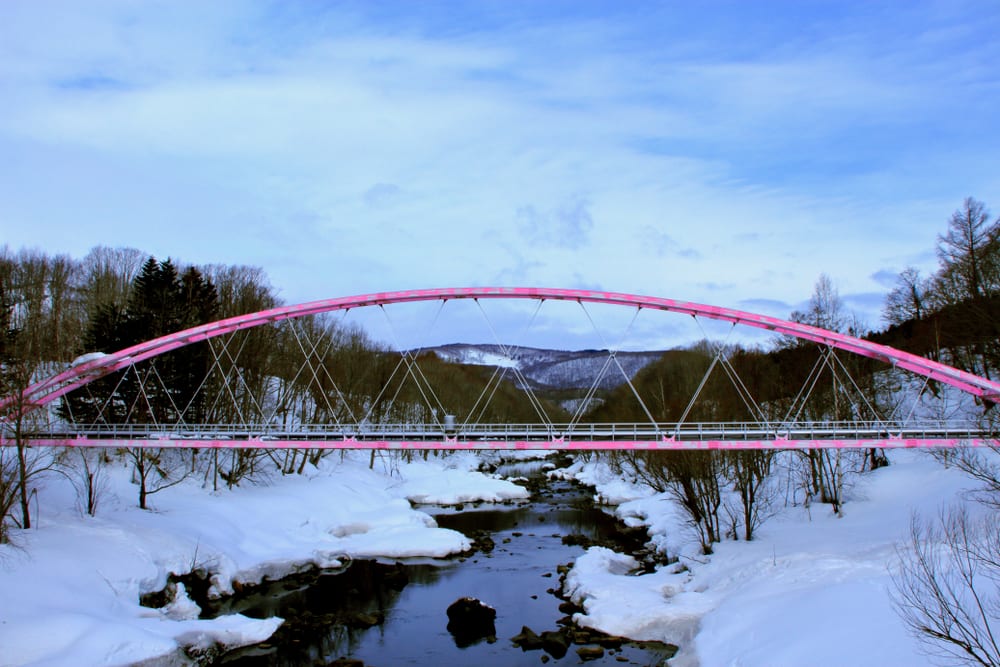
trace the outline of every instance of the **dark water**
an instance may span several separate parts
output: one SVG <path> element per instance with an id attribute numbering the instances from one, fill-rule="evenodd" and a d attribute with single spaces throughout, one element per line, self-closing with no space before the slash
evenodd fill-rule
<path id="1" fill-rule="evenodd" d="M 276 583 L 244 599 L 229 601 L 215 612 L 239 611 L 252 617 L 281 616 L 289 621 L 269 643 L 229 654 L 217 664 L 236 665 L 325 665 L 343 656 L 358 659 L 371 666 L 413 665 L 499 667 L 542 664 L 544 655 L 555 664 L 581 664 L 575 645 L 560 659 L 540 650 L 524 651 L 510 641 L 525 625 L 537 633 L 559 630 L 567 614 L 560 610 L 558 565 L 570 564 L 585 548 L 564 544 L 563 536 L 574 535 L 600 541 L 615 540 L 624 551 L 641 546 L 642 535 L 624 534 L 622 525 L 590 503 L 587 491 L 565 482 L 551 482 L 527 504 L 509 506 L 482 504 L 461 509 L 422 508 L 435 515 L 439 525 L 472 535 L 488 531 L 494 543 L 492 550 L 454 559 L 404 563 L 364 561 L 355 562 L 342 574 L 313 575 Z M 447 607 L 460 597 L 475 597 L 496 609 L 496 641 L 485 638 L 464 646 L 448 630 Z M 626 643 L 587 663 L 602 665 L 660 665 L 669 653 L 656 645 Z"/>

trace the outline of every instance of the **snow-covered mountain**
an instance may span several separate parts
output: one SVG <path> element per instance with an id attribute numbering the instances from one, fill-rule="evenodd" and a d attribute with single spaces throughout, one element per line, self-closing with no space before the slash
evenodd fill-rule
<path id="1" fill-rule="evenodd" d="M 615 353 L 616 364 L 610 358 L 609 350 L 592 350 L 568 351 L 522 347 L 510 347 L 507 354 L 502 346 L 493 344 L 470 344 L 458 343 L 439 346 L 427 349 L 446 362 L 516 368 L 539 388 L 556 389 L 589 389 L 603 368 L 607 365 L 600 383 L 600 389 L 611 389 L 625 383 L 625 378 L 619 369 L 618 363 L 631 380 L 639 370 L 663 356 L 664 351 L 619 351 Z"/>

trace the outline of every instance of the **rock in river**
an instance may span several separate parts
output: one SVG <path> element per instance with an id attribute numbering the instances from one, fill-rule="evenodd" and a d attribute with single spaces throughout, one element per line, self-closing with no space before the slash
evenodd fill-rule
<path id="1" fill-rule="evenodd" d="M 457 600 L 448 607 L 447 612 L 449 620 L 447 629 L 453 636 L 457 646 L 461 647 L 468 646 L 482 639 L 494 639 L 496 634 L 495 622 L 496 610 L 477 599 L 469 597 L 464 597 Z"/>

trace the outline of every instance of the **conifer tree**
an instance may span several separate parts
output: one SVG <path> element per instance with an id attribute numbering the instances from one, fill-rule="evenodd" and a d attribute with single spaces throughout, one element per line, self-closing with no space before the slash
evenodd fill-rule
<path id="1" fill-rule="evenodd" d="M 159 261 L 150 256 L 133 281 L 124 310 L 113 303 L 103 304 L 91 319 L 84 338 L 87 351 L 110 353 L 187 328 L 212 321 L 218 309 L 216 288 L 197 269 L 189 268 L 181 276 L 170 259 Z M 115 423 L 172 423 L 178 420 L 197 421 L 204 417 L 204 407 L 193 403 L 198 388 L 208 369 L 209 357 L 207 348 L 198 344 L 175 350 L 139 366 L 124 370 L 93 383 L 86 393 L 77 392 L 70 397 L 64 413 L 79 422 L 90 422 L 99 418 Z"/>

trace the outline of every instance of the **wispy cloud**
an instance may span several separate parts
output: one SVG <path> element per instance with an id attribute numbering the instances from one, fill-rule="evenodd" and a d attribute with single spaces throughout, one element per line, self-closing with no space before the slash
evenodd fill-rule
<path id="1" fill-rule="evenodd" d="M 149 4 L 120 0 L 67 3 L 14 0 L 0 4 L 0 152 L 0 212 L 6 242 L 82 254 L 93 244 L 128 245 L 193 261 L 228 261 L 262 265 L 290 301 L 368 290 L 432 284 L 591 284 L 706 302 L 788 304 L 806 299 L 819 272 L 828 272 L 847 294 L 876 294 L 887 288 L 887 266 L 934 268 L 933 244 L 951 211 L 970 193 L 1000 208 L 1000 139 L 995 132 L 1000 16 L 984 5 L 917 2 L 899 6 L 781 3 L 766 14 L 751 4 L 733 1 L 710 10 L 697 5 L 576 3 L 329 3 L 234 1 Z M 876 313 L 873 297 L 856 304 Z"/>
<path id="2" fill-rule="evenodd" d="M 646 226 L 637 231 L 641 246 L 649 252 L 662 257 L 669 256 L 677 256 L 696 260 L 702 256 L 695 248 L 683 247 L 670 235 L 651 226 Z"/>
<path id="3" fill-rule="evenodd" d="M 885 288 L 891 288 L 898 282 L 899 272 L 891 269 L 880 269 L 871 275 L 872 280 Z"/>
<path id="4" fill-rule="evenodd" d="M 569 200 L 552 209 L 540 211 L 533 205 L 519 207 L 516 215 L 520 232 L 528 243 L 572 249 L 577 249 L 587 245 L 589 234 L 594 225 L 594 221 L 588 209 L 589 204 L 585 199 L 576 197 Z"/>

